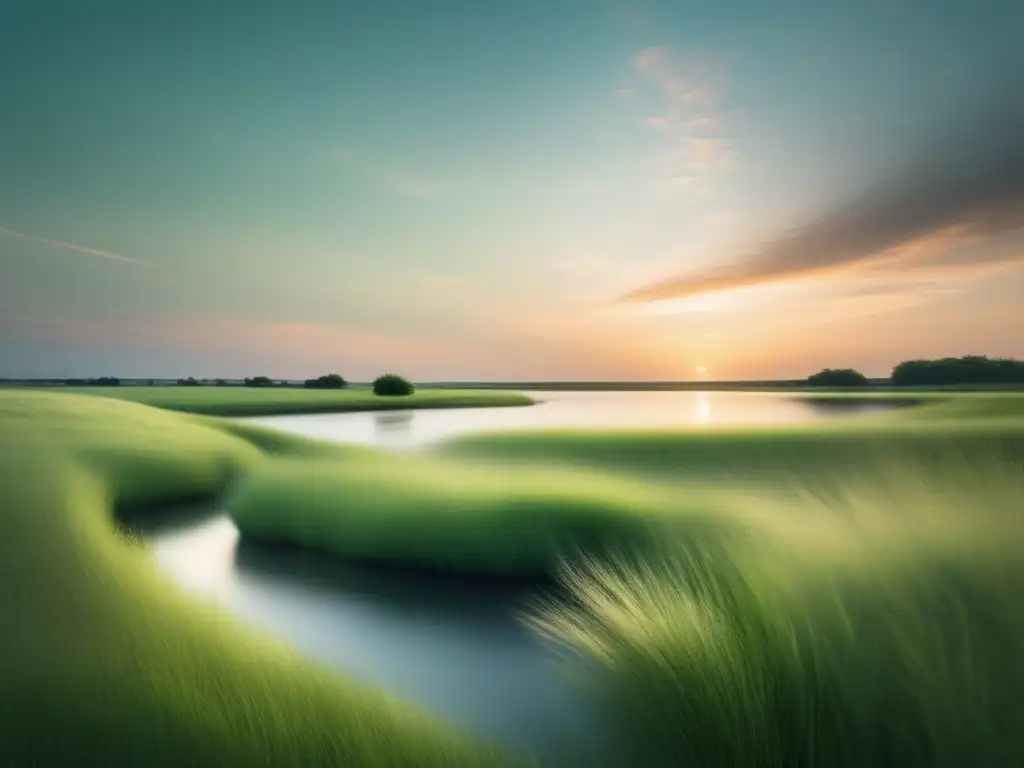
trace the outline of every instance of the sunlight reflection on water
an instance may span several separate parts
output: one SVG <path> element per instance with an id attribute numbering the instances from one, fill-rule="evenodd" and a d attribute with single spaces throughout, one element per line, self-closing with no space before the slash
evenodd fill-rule
<path id="1" fill-rule="evenodd" d="M 848 417 L 885 407 L 885 403 L 830 409 L 773 393 L 741 392 L 537 392 L 527 393 L 541 402 L 527 407 L 372 412 L 254 417 L 244 421 L 327 440 L 375 445 L 391 448 L 412 448 L 470 432 L 555 428 L 712 427 L 797 423 L 826 417 Z"/>

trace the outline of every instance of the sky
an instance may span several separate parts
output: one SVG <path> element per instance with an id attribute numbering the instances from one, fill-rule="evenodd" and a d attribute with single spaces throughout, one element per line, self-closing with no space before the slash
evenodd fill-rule
<path id="1" fill-rule="evenodd" d="M 163 376 L 304 378 L 332 371 L 358 381 L 392 370 L 421 381 L 763 379 L 803 377 L 823 367 L 851 367 L 882 377 L 903 359 L 970 354 L 1024 357 L 1024 16 L 1016 0 L 735 0 L 648 2 L 592 0 L 303 2 L 163 0 L 0 0 L 0 377 Z"/>

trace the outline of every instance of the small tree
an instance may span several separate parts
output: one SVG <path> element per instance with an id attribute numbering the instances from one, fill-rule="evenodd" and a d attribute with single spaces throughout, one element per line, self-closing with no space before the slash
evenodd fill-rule
<path id="1" fill-rule="evenodd" d="M 834 369 L 826 368 L 808 377 L 807 384 L 811 386 L 832 387 L 859 387 L 869 385 L 869 380 L 863 374 L 853 369 Z"/>
<path id="2" fill-rule="evenodd" d="M 373 384 L 374 393 L 379 396 L 407 396 L 412 394 L 415 390 L 414 385 L 403 377 L 393 374 L 384 374 L 376 379 Z"/>
<path id="3" fill-rule="evenodd" d="M 274 386 L 273 380 L 266 376 L 258 376 L 250 378 L 246 378 L 244 384 L 248 387 L 270 387 Z"/>
<path id="4" fill-rule="evenodd" d="M 179 378 L 176 383 L 180 386 L 199 386 L 200 382 L 193 377 L 186 378 Z"/>
<path id="5" fill-rule="evenodd" d="M 222 387 L 226 386 L 229 384 L 228 383 L 225 379 L 219 378 L 215 380 L 215 386 Z"/>

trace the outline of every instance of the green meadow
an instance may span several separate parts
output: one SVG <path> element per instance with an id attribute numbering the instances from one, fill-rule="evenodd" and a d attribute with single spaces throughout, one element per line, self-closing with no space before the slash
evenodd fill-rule
<path id="1" fill-rule="evenodd" d="M 599 703 L 613 739 L 609 766 L 1010 766 L 1024 764 L 1024 616 L 1024 395 L 1010 394 L 921 395 L 922 405 L 857 419 L 769 429 L 555 431 L 467 436 L 412 455 L 325 444 L 223 419 L 166 410 L 246 414 L 283 396 L 333 410 L 358 410 L 360 392 L 124 389 L 109 397 L 23 391 L 0 392 L 0 576 L 9 629 L 3 633 L 2 702 L 2 762 L 14 765 L 476 765 L 529 763 L 528 757 L 501 753 L 378 691 L 345 680 L 179 592 L 139 545 L 118 531 L 115 515 L 128 507 L 136 514 L 173 502 L 221 497 L 245 538 L 314 548 L 352 560 L 473 575 L 557 579 L 564 588 L 523 619 L 569 651 L 566 667 Z M 424 392 L 423 408 L 480 401 L 482 394 Z M 165 402 L 126 402 L 145 390 Z"/>

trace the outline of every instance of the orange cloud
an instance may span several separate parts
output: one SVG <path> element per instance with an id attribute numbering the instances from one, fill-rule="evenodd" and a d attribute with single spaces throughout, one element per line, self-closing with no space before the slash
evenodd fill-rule
<path id="1" fill-rule="evenodd" d="M 737 262 L 705 272 L 678 276 L 638 288 L 622 298 L 628 301 L 656 301 L 745 286 L 794 281 L 863 268 L 896 272 L 938 268 L 983 269 L 982 264 L 1017 263 L 1019 247 L 996 251 L 987 247 L 993 240 L 1024 229 L 1024 149 L 1017 130 L 1024 116 L 1024 99 L 995 90 L 977 110 L 965 112 L 964 123 L 897 170 L 890 178 L 880 180 L 851 199 L 791 231 L 782 233 Z M 720 168 L 729 156 L 712 139 L 688 137 L 683 152 L 690 174 L 702 168 Z M 642 69 L 654 72 L 668 87 L 675 83 L 664 52 L 658 51 L 641 60 Z"/>
<path id="2" fill-rule="evenodd" d="M 874 275 L 898 279 L 902 277 L 917 279 L 952 277 L 971 279 L 1016 266 L 1024 261 L 1024 250 L 1012 244 L 1002 248 L 982 247 L 989 244 L 984 232 L 965 224 L 955 224 L 915 237 L 879 252 L 848 260 L 801 262 L 795 259 L 761 263 L 752 261 L 723 267 L 696 275 L 665 280 L 636 290 L 625 297 L 626 301 L 658 301 L 691 297 L 709 293 L 781 283 L 792 285 L 812 280 L 826 280 L 845 276 Z"/>

